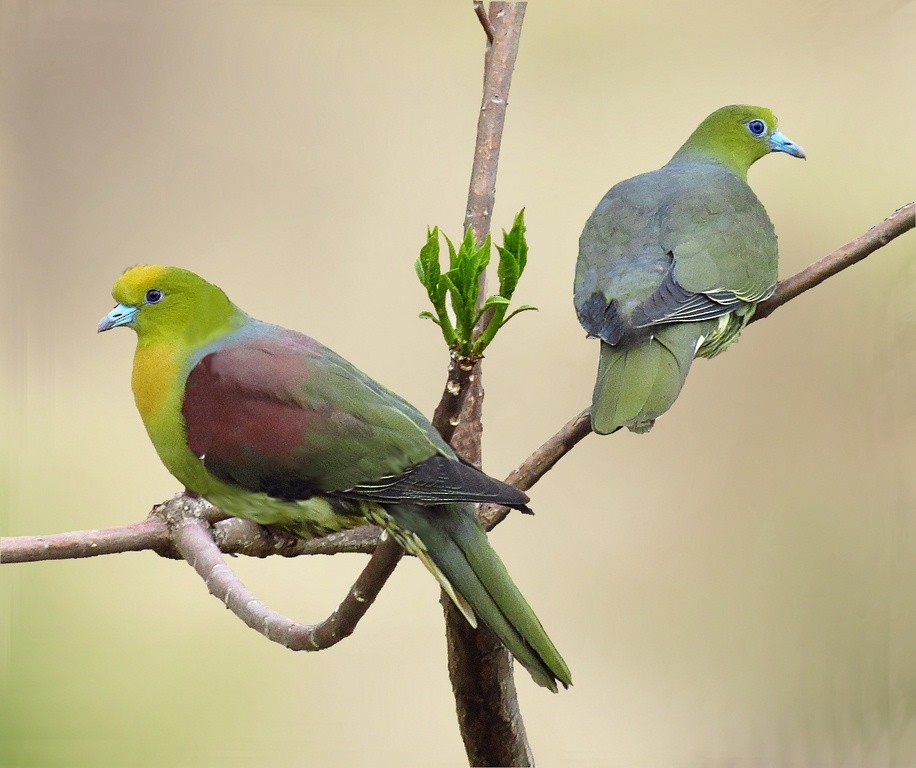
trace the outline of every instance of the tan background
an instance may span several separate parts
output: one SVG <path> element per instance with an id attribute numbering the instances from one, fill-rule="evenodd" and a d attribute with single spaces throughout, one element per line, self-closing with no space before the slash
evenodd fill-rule
<path id="1" fill-rule="evenodd" d="M 132 522 L 177 489 L 147 442 L 129 392 L 132 333 L 94 334 L 113 281 L 125 266 L 149 261 L 181 264 L 214 280 L 253 315 L 308 331 L 430 413 L 444 381 L 446 355 L 433 325 L 415 319 L 425 300 L 411 267 L 428 223 L 460 232 L 479 96 L 483 38 L 467 2 L 126 3 L 1 0 L 0 73 L 2 80 L 2 474 L 0 524 L 3 534 L 33 534 Z M 541 764 L 626 766 L 905 765 L 916 759 L 916 517 L 914 379 L 916 375 L 915 238 L 912 234 L 750 329 L 726 357 L 696 365 L 682 398 L 650 436 L 589 437 L 533 491 L 536 519 L 513 516 L 492 538 L 573 669 L 575 688 L 553 697 L 519 674 L 520 701 Z M 517 298 L 542 309 L 513 321 L 488 356 L 485 456 L 488 471 L 501 477 L 588 402 L 597 352 L 574 321 L 570 286 L 580 225 L 611 183 L 662 164 L 701 118 L 717 106 L 738 101 L 771 105 L 785 133 L 809 151 L 807 164 L 775 155 L 751 170 L 751 181 L 777 225 L 784 277 L 852 238 L 914 196 L 914 3 L 788 0 L 678 3 L 593 1 L 529 6 L 508 119 L 494 223 L 508 227 L 517 208 L 527 207 L 531 255 Z M 403 563 L 354 637 L 327 653 L 294 656 L 245 628 L 213 600 L 187 566 L 146 553 L 2 568 L 0 580 L 0 764 L 12 766 L 141 766 L 460 765 L 463 761 L 446 674 L 438 590 L 417 562 Z M 271 605 L 307 622 L 323 618 L 339 601 L 364 559 L 235 560 L 244 579 Z"/>

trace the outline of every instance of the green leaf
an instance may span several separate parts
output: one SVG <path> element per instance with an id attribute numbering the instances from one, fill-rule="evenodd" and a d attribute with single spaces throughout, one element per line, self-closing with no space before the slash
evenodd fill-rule
<path id="1" fill-rule="evenodd" d="M 476 278 L 474 261 L 476 248 L 473 238 L 473 233 L 468 228 L 460 245 L 452 271 L 454 275 L 454 281 L 466 300 L 475 299 L 473 283 Z"/>
<path id="2" fill-rule="evenodd" d="M 431 228 L 427 227 L 427 238 L 414 265 L 418 278 L 425 288 L 435 313 L 424 311 L 418 316 L 422 319 L 429 319 L 440 327 L 446 343 L 451 347 L 456 343 L 456 334 L 446 308 L 445 298 L 447 291 L 447 285 L 442 276 L 439 259 L 440 255 L 439 232 L 438 227 Z"/>
<path id="3" fill-rule="evenodd" d="M 479 280 L 479 277 L 489 265 L 491 253 L 491 239 L 488 234 L 483 243 L 480 247 L 475 249 L 474 256 L 474 263 L 476 276 Z"/>
<path id="4" fill-rule="evenodd" d="M 431 230 L 427 228 L 427 239 L 420 251 L 419 256 L 415 263 L 415 267 L 419 280 L 426 288 L 431 298 L 438 284 L 440 271 L 439 260 L 440 249 L 438 235 L 438 227 Z"/>
<path id="5" fill-rule="evenodd" d="M 462 328 L 465 324 L 464 318 L 467 313 L 466 300 L 451 271 L 442 276 L 449 295 L 459 328 Z"/>
<path id="6" fill-rule="evenodd" d="M 446 275 L 440 275 L 438 279 L 438 283 L 436 287 L 435 294 L 432 298 L 433 304 L 437 307 L 441 304 L 444 308 L 444 302 L 448 288 L 448 284 L 446 279 Z"/>
<path id="7" fill-rule="evenodd" d="M 502 322 L 500 326 L 501 328 L 503 326 L 516 315 L 522 312 L 529 311 L 539 311 L 537 307 L 532 305 L 521 305 L 508 315 Z"/>
<path id="8" fill-rule="evenodd" d="M 441 323 L 438 318 L 428 311 L 421 311 L 418 317 L 421 319 L 426 319 L 430 320 L 437 325 L 441 327 Z"/>
<path id="9" fill-rule="evenodd" d="M 415 269 L 419 279 L 426 288 L 434 311 L 420 312 L 420 317 L 438 323 L 449 347 L 463 354 L 481 354 L 507 320 L 506 314 L 510 308 L 510 300 L 528 260 L 523 208 L 517 215 L 509 232 L 503 232 L 503 245 L 495 246 L 489 234 L 478 247 L 470 227 L 465 230 L 460 241 L 454 242 L 442 232 L 449 254 L 448 270 L 443 273 L 440 261 L 439 228 L 427 229 L 427 239 L 415 263 Z M 498 273 L 500 284 L 499 292 L 486 298 L 479 306 L 481 281 L 490 263 L 494 245 L 499 253 Z M 475 327 L 487 318 L 478 338 L 474 338 Z M 535 308 L 527 305 L 516 310 L 510 316 Z"/>
<path id="10" fill-rule="evenodd" d="M 449 253 L 449 257 L 450 271 L 456 269 L 458 262 L 458 255 L 452 242 L 445 234 L 444 236 L 448 247 Z"/>
<path id="11" fill-rule="evenodd" d="M 423 262 L 427 275 L 438 277 L 440 272 L 439 259 L 440 254 L 439 233 L 437 227 L 428 232 L 426 245 L 421 249 L 420 257 Z"/>
<path id="12" fill-rule="evenodd" d="M 488 319 L 487 326 L 481 330 L 481 336 L 489 333 L 490 326 L 496 323 L 496 331 L 501 325 L 502 314 L 504 315 L 510 303 L 508 298 L 498 295 L 491 295 L 480 307 L 477 312 L 474 319 L 475 328 L 488 311 L 492 310 L 491 317 Z"/>
<path id="13" fill-rule="evenodd" d="M 511 298 L 518 283 L 521 273 L 517 263 L 512 253 L 501 246 L 497 246 L 500 256 L 498 268 L 498 275 L 500 286 L 500 294 Z"/>
<path id="14" fill-rule="evenodd" d="M 511 298 L 527 262 L 527 242 L 525 237 L 526 227 L 524 223 L 524 208 L 517 215 L 509 232 L 503 231 L 503 246 L 497 246 L 500 256 L 498 271 L 501 295 Z"/>
<path id="15" fill-rule="evenodd" d="M 516 255 L 516 260 L 519 267 L 519 272 L 522 273 L 527 265 L 527 260 L 528 248 L 525 234 L 527 229 L 524 220 L 524 214 L 525 210 L 523 207 L 516 216 L 512 228 L 508 234 L 504 236 L 504 246 L 508 249 L 512 250 Z"/>

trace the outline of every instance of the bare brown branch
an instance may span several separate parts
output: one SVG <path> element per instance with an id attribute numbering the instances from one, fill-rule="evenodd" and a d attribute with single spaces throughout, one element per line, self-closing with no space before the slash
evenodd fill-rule
<path id="1" fill-rule="evenodd" d="M 439 598 L 445 614 L 449 674 L 452 684 L 460 730 L 470 765 L 497 765 L 530 766 L 534 763 L 518 701 L 511 654 L 485 625 L 473 629 L 445 593 Z M 475 365 L 476 379 L 472 382 L 451 444 L 460 455 L 477 466 L 481 464 L 482 410 L 483 392 L 480 360 Z"/>
<path id="2" fill-rule="evenodd" d="M 156 516 L 127 526 L 78 531 L 42 536 L 3 537 L 0 541 L 0 561 L 4 564 L 42 561 L 47 560 L 84 558 L 123 552 L 151 550 L 163 553 L 171 548 L 170 532 L 164 521 Z"/>
<path id="3" fill-rule="evenodd" d="M 515 470 L 504 481 L 524 491 L 528 490 L 580 441 L 591 432 L 590 408 L 586 407 L 536 450 Z M 503 521 L 511 509 L 495 504 L 480 505 L 478 515 L 486 530 L 490 530 Z"/>
<path id="4" fill-rule="evenodd" d="M 487 38 L 488 44 L 492 44 L 494 40 L 494 30 L 486 9 L 485 9 L 483 0 L 474 0 L 473 4 L 475 13 L 483 28 Z"/>
<path id="5" fill-rule="evenodd" d="M 289 533 L 279 528 L 262 526 L 252 521 L 235 518 L 230 518 L 213 525 L 211 531 L 214 541 L 222 552 L 261 558 L 277 555 L 285 557 L 296 557 L 302 555 L 332 555 L 342 553 L 359 553 L 372 554 L 377 546 L 381 529 L 373 525 L 367 525 L 318 538 L 304 539 Z"/>
<path id="6" fill-rule="evenodd" d="M 473 766 L 532 766 L 534 761 L 520 710 L 514 681 L 512 657 L 496 637 L 483 626 L 473 629 L 452 602 L 444 596 L 441 600 L 446 618 L 449 667 L 459 724 L 469 762 Z M 500 688 L 499 694 L 494 694 L 494 688 Z"/>
<path id="7" fill-rule="evenodd" d="M 445 615 L 449 672 L 462 739 L 471 765 L 532 765 L 533 761 L 518 703 L 510 654 L 487 627 L 472 628 L 444 594 L 441 598 Z M 478 246 L 488 237 L 495 198 L 496 180 L 508 98 L 526 7 L 525 3 L 491 2 L 488 14 L 480 3 L 475 3 L 475 11 L 483 24 L 485 19 L 491 23 L 484 63 L 484 82 L 464 228 L 471 230 Z M 481 467 L 482 410 L 484 393 L 482 382 L 482 361 L 476 360 L 464 374 L 457 420 L 450 418 L 450 445 L 467 461 Z M 480 297 L 487 295 L 486 273 L 481 275 Z M 476 332 L 488 321 L 485 314 Z"/>
<path id="8" fill-rule="evenodd" d="M 459 355 L 453 350 L 450 354 L 450 360 L 447 376 L 447 380 L 439 403 L 434 412 L 432 423 L 445 441 L 451 443 L 456 428 L 460 422 L 464 403 L 476 381 L 475 372 L 477 368 L 473 360 Z"/>
<path id="9" fill-rule="evenodd" d="M 520 39 L 520 33 L 527 3 L 491 2 L 487 16 L 492 25 L 493 36 L 485 54 L 484 85 L 478 125 L 465 221 L 465 228 L 472 228 L 476 243 L 481 244 L 489 232 L 495 197 L 496 179 L 509 91 Z"/>
<path id="10" fill-rule="evenodd" d="M 916 223 L 916 203 L 911 202 L 906 205 L 859 237 L 834 251 L 796 275 L 780 282 L 775 295 L 757 306 L 752 322 L 768 317 L 775 310 L 790 300 L 811 289 L 830 277 L 860 261 L 914 227 Z"/>
<path id="11" fill-rule="evenodd" d="M 148 518 L 129 525 L 40 536 L 0 537 L 0 562 L 8 564 L 60 559 L 75 559 L 126 552 L 151 550 L 164 557 L 180 558 L 174 549 L 167 518 L 172 511 L 189 502 L 196 503 L 195 514 L 210 523 L 214 541 L 223 553 L 244 555 L 261 558 L 276 555 L 290 557 L 305 555 L 332 555 L 342 553 L 373 553 L 378 543 L 380 530 L 377 526 L 368 525 L 314 539 L 302 539 L 278 528 L 261 526 L 251 521 L 228 517 L 204 501 L 179 494 L 168 501 L 156 506 Z"/>
<path id="12" fill-rule="evenodd" d="M 916 226 L 916 203 L 910 202 L 862 235 L 834 251 L 795 275 L 780 282 L 774 296 L 758 305 L 751 322 L 765 318 L 781 306 L 832 276 L 864 259 L 869 255 Z M 522 490 L 528 490 L 570 450 L 591 431 L 590 408 L 586 407 L 529 457 L 504 481 Z M 480 506 L 479 517 L 489 531 L 509 515 L 509 509 L 498 505 L 488 504 Z"/>
<path id="13" fill-rule="evenodd" d="M 403 550 L 391 539 L 384 539 L 344 599 L 330 616 L 319 624 L 307 625 L 297 623 L 269 609 L 255 597 L 228 565 L 210 534 L 205 521 L 188 511 L 171 519 L 172 541 L 176 550 L 195 570 L 205 582 L 210 592 L 219 599 L 247 625 L 271 640 L 295 651 L 318 651 L 330 647 L 351 634 L 362 617 L 367 612 L 403 554 Z"/>

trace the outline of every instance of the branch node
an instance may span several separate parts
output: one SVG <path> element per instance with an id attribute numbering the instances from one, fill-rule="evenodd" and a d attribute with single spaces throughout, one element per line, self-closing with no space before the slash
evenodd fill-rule
<path id="1" fill-rule="evenodd" d="M 488 46 L 493 44 L 495 36 L 495 31 L 492 23 L 482 1 L 483 0 L 475 0 L 473 4 L 475 13 L 486 35 Z M 499 11 L 497 16 L 501 15 L 503 11 Z"/>

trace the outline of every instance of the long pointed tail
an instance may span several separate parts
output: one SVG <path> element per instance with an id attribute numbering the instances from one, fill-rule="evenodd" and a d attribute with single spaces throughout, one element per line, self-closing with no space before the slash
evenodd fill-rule
<path id="1" fill-rule="evenodd" d="M 458 504 L 428 507 L 399 504 L 386 507 L 388 512 L 401 528 L 413 532 L 426 551 L 419 555 L 467 617 L 469 607 L 494 633 L 539 684 L 557 692 L 557 680 L 565 686 L 572 684 L 569 669 L 543 628 L 540 622 L 512 580 L 500 558 L 490 545 L 486 535 L 474 516 L 472 505 Z"/>
<path id="2" fill-rule="evenodd" d="M 616 346 L 601 342 L 600 358 L 592 405 L 592 427 L 598 434 L 609 434 L 624 426 L 636 432 L 644 432 L 650 430 L 656 418 L 666 412 L 678 397 L 695 354 L 709 323 L 698 322 L 668 325 L 660 329 L 653 338 L 632 347 Z"/>

